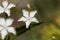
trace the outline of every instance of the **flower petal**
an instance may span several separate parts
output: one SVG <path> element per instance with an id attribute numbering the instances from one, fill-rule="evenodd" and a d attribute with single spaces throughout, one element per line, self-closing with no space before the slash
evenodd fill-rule
<path id="1" fill-rule="evenodd" d="M 35 17 L 31 19 L 31 22 L 34 22 L 39 23 L 39 22 Z"/>
<path id="2" fill-rule="evenodd" d="M 30 17 L 34 17 L 37 12 L 38 11 L 31 11 L 30 13 Z"/>
<path id="3" fill-rule="evenodd" d="M 9 27 L 7 28 L 8 32 L 13 33 L 15 36 L 16 34 L 16 32 L 14 28 L 13 27 Z"/>
<path id="4" fill-rule="evenodd" d="M 0 18 L 0 25 L 3 26 L 5 25 L 5 19 L 4 18 Z"/>
<path id="5" fill-rule="evenodd" d="M 26 23 L 26 28 L 29 28 L 29 26 L 31 22 L 29 21 L 24 22 Z"/>
<path id="6" fill-rule="evenodd" d="M 12 9 L 10 8 L 15 7 L 17 6 L 12 3 L 10 3 L 7 8 L 8 9 Z"/>
<path id="7" fill-rule="evenodd" d="M 4 12 L 4 10 L 0 5 L 0 14 Z"/>
<path id="8" fill-rule="evenodd" d="M 2 25 L 1 27 L 0 25 L 0 31 L 4 30 L 3 29 Z"/>
<path id="9" fill-rule="evenodd" d="M 8 5 L 8 1 L 7 0 L 2 2 L 4 8 L 6 8 Z"/>
<path id="10" fill-rule="evenodd" d="M 10 10 L 5 10 L 6 13 L 9 17 L 10 15 Z"/>
<path id="11" fill-rule="evenodd" d="M 23 16 L 28 17 L 29 16 L 29 12 L 24 9 L 23 11 L 22 9 L 23 15 Z"/>
<path id="12" fill-rule="evenodd" d="M 6 26 L 10 26 L 12 24 L 14 20 L 10 18 L 6 20 Z"/>
<path id="13" fill-rule="evenodd" d="M 1 31 L 1 36 L 2 40 L 4 40 L 7 34 L 8 34 L 6 30 L 5 29 Z"/>
<path id="14" fill-rule="evenodd" d="M 26 19 L 25 17 L 21 17 L 18 21 L 24 21 L 25 23 Z"/>

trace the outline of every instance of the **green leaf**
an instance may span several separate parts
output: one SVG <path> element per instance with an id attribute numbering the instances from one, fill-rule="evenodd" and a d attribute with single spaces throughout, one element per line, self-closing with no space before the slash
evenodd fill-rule
<path id="1" fill-rule="evenodd" d="M 25 26 L 25 25 L 20 28 L 18 28 L 16 29 L 17 33 L 17 37 L 18 36 L 24 33 L 29 30 L 33 27 L 37 26 L 43 23 L 44 22 L 42 22 L 35 24 L 31 24 L 29 28 L 27 30 Z"/>

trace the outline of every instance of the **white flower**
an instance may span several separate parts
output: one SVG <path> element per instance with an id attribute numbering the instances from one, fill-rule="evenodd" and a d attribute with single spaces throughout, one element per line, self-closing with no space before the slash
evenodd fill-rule
<path id="1" fill-rule="evenodd" d="M 29 16 L 29 12 L 25 10 L 22 10 L 23 14 L 23 16 L 17 21 L 24 21 L 26 24 L 26 28 L 28 28 L 31 22 L 34 22 L 39 23 L 39 21 L 34 17 L 37 12 L 38 11 L 31 11 Z"/>
<path id="2" fill-rule="evenodd" d="M 0 14 L 4 12 L 9 16 L 10 16 L 10 10 L 13 6 L 14 7 L 16 6 L 12 3 L 8 4 L 8 1 L 7 0 L 2 2 L 3 8 L 1 5 L 0 8 Z"/>
<path id="3" fill-rule="evenodd" d="M 9 32 L 10 33 L 14 33 L 12 34 L 16 35 L 16 33 L 15 29 L 11 26 L 10 27 L 11 23 L 12 25 L 13 19 L 9 18 L 11 19 L 7 19 L 5 20 L 4 18 L 0 18 L 0 32 L 2 40 L 4 40 L 4 39 L 8 33 Z"/>

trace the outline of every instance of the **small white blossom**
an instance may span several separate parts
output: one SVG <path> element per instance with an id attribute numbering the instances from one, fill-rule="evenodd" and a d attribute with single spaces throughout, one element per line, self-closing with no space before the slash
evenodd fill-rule
<path id="1" fill-rule="evenodd" d="M 29 16 L 29 12 L 25 10 L 22 10 L 23 14 L 23 16 L 17 21 L 24 21 L 26 24 L 26 28 L 28 28 L 31 22 L 34 22 L 39 23 L 39 21 L 34 17 L 37 12 L 38 11 L 31 11 Z"/>
<path id="2" fill-rule="evenodd" d="M 27 4 L 27 7 L 30 8 L 30 6 L 31 5 Z"/>
<path id="3" fill-rule="evenodd" d="M 51 37 L 54 39 L 56 39 L 56 37 L 54 36 Z"/>
<path id="4" fill-rule="evenodd" d="M 2 40 L 4 40 L 6 36 L 8 33 L 9 32 L 10 33 L 14 33 L 12 34 L 16 35 L 16 31 L 15 31 L 14 27 L 10 26 L 13 22 L 13 19 L 10 18 L 5 20 L 4 18 L 0 18 L 0 32 Z"/>
<path id="5" fill-rule="evenodd" d="M 0 15 L 1 13 L 5 12 L 8 16 L 10 16 L 10 10 L 12 7 L 15 7 L 15 5 L 13 3 L 8 4 L 8 1 L 7 0 L 2 2 L 2 6 L 0 6 Z M 3 7 L 2 7 L 3 6 Z"/>

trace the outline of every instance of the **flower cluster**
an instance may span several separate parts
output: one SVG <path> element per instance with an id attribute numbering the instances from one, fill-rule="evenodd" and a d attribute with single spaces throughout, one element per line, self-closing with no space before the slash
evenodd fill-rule
<path id="1" fill-rule="evenodd" d="M 9 33 L 13 33 L 14 35 L 16 35 L 16 31 L 15 31 L 15 28 L 10 25 L 13 23 L 14 20 L 12 18 L 6 19 L 5 18 L 0 18 L 0 34 L 1 34 L 1 38 L 2 38 L 2 40 L 4 40 L 9 31 Z M 26 25 L 26 28 L 29 28 L 29 26 L 31 22 L 36 22 L 36 23 L 39 23 L 39 21 L 34 17 L 37 12 L 36 10 L 35 11 L 32 11 L 30 12 L 24 9 L 22 11 L 23 12 L 23 16 L 16 21 L 22 21 L 25 22 Z M 16 5 L 13 4 L 13 3 L 8 4 L 8 1 L 4 1 L 2 2 L 2 6 L 0 6 L 0 14 L 2 14 L 4 11 L 7 15 L 10 16 L 10 10 L 12 7 L 16 7 Z M 31 7 L 28 5 L 29 8 Z M 3 7 L 2 6 L 3 6 Z"/>

